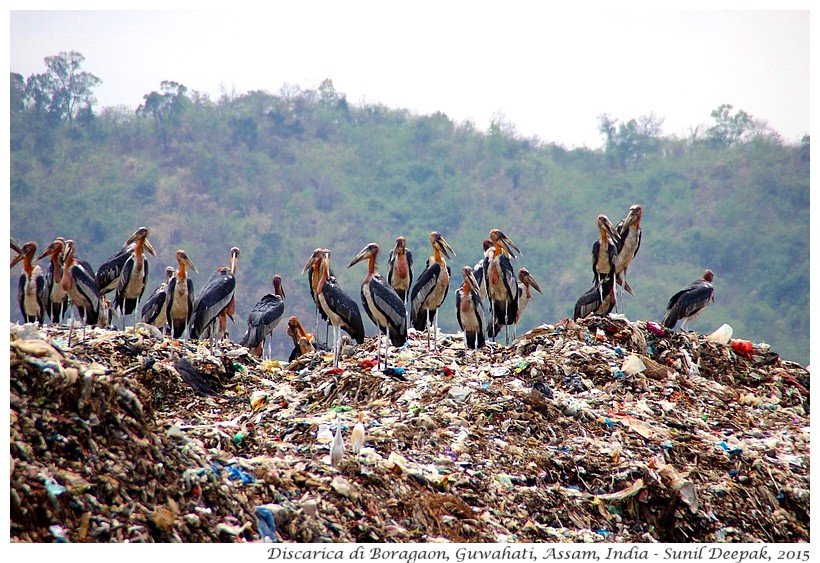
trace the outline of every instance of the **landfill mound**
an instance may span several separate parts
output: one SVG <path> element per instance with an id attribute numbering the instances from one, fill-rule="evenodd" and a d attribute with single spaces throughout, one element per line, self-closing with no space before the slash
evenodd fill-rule
<path id="1" fill-rule="evenodd" d="M 413 331 L 405 348 L 392 349 L 390 369 L 375 370 L 376 338 L 345 349 L 338 369 L 327 352 L 312 352 L 292 362 L 262 361 L 226 340 L 212 352 L 208 344 L 167 339 L 142 324 L 125 332 L 94 329 L 74 331 L 74 346 L 67 350 L 68 328 L 11 324 L 10 357 L 11 542 L 806 542 L 810 540 L 809 372 L 800 365 L 783 360 L 764 344 L 690 333 L 671 333 L 654 324 L 612 315 L 539 326 L 506 345 L 493 344 L 477 352 L 466 350 L 461 335 L 440 335 L 437 352 L 428 350 L 426 334 Z M 331 465 L 329 452 L 339 420 L 346 450 L 337 468 Z M 351 452 L 350 435 L 361 411 L 367 433 L 360 453 Z"/>

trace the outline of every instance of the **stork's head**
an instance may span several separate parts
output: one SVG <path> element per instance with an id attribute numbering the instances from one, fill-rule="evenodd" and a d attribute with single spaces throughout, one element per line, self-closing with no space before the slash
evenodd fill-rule
<path id="1" fill-rule="evenodd" d="M 531 287 L 540 293 L 544 294 L 535 280 L 531 275 L 527 269 L 522 267 L 518 271 L 518 276 L 520 281 L 527 287 Z"/>
<path id="2" fill-rule="evenodd" d="M 395 245 L 395 249 L 397 253 L 400 251 L 404 251 L 406 248 L 406 239 L 404 236 L 400 236 L 396 238 Z"/>
<path id="3" fill-rule="evenodd" d="M 274 290 L 274 295 L 278 295 L 284 299 L 285 297 L 284 289 L 283 288 L 281 276 L 277 275 L 272 276 L 272 283 Z"/>
<path id="4" fill-rule="evenodd" d="M 377 259 L 380 249 L 379 245 L 375 242 L 371 242 L 360 251 L 351 261 L 348 266 L 348 268 L 361 261 L 372 258 L 374 261 Z"/>
<path id="5" fill-rule="evenodd" d="M 148 228 L 143 226 L 136 230 L 122 247 L 125 248 L 130 245 L 142 242 L 143 246 L 151 255 L 156 256 L 156 251 L 147 239 L 149 232 Z"/>
<path id="6" fill-rule="evenodd" d="M 303 274 L 307 272 L 322 259 L 324 249 L 320 248 L 316 248 L 312 253 L 305 265 L 302 272 Z"/>
<path id="7" fill-rule="evenodd" d="M 489 234 L 490 240 L 494 245 L 501 248 L 514 258 L 516 257 L 516 253 L 521 254 L 520 250 L 514 242 L 499 229 L 492 229 Z"/>
<path id="8" fill-rule="evenodd" d="M 634 224 L 638 225 L 641 219 L 642 215 L 642 209 L 641 205 L 637 204 L 633 204 L 630 208 L 626 217 L 624 220 L 624 225 Z"/>
<path id="9" fill-rule="evenodd" d="M 12 259 L 11 263 L 11 267 L 14 267 L 18 263 L 22 261 L 27 258 L 30 262 L 37 250 L 38 246 L 35 241 L 29 241 L 22 246 L 17 256 Z"/>
<path id="10" fill-rule="evenodd" d="M 178 249 L 175 254 L 177 260 L 179 264 L 181 269 L 183 264 L 189 267 L 193 270 L 198 273 L 198 271 L 196 267 L 192 261 L 188 256 L 186 251 L 182 249 Z"/>
<path id="11" fill-rule="evenodd" d="M 714 276 L 713 272 L 709 269 L 706 269 L 702 277 L 703 280 L 708 282 L 711 283 L 713 282 Z"/>
<path id="12" fill-rule="evenodd" d="M 170 281 L 171 279 L 174 275 L 176 271 L 174 267 L 170 266 L 167 266 L 165 272 L 166 278 L 166 282 Z"/>
<path id="13" fill-rule="evenodd" d="M 447 258 L 452 259 L 456 254 L 452 248 L 449 244 L 440 233 L 433 231 L 430 235 L 430 241 L 432 246 L 435 251 L 436 249 Z M 449 254 L 452 253 L 452 256 Z"/>
<path id="14" fill-rule="evenodd" d="M 475 292 L 479 292 L 479 285 L 477 280 L 475 277 L 473 268 L 468 265 L 462 266 L 462 274 L 465 282 L 470 286 L 471 290 Z"/>
<path id="15" fill-rule="evenodd" d="M 37 262 L 46 256 L 57 256 L 61 257 L 64 251 L 65 247 L 65 242 L 63 238 L 57 237 L 36 259 Z"/>
<path id="16" fill-rule="evenodd" d="M 607 235 L 613 239 L 617 241 L 617 236 L 613 225 L 610 220 L 607 216 L 603 214 L 599 214 L 597 217 L 597 223 L 600 232 L 602 236 Z"/>
<path id="17" fill-rule="evenodd" d="M 235 274 L 237 270 L 239 256 L 240 254 L 240 249 L 237 247 L 232 247 L 230 253 L 230 271 Z"/>

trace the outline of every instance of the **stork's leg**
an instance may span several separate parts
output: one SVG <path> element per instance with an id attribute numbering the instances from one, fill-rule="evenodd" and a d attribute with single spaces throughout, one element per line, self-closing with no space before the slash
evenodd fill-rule
<path id="1" fill-rule="evenodd" d="M 508 320 L 508 301 L 505 301 L 505 312 L 504 316 L 505 328 L 505 337 L 506 345 L 509 346 L 509 329 Z"/>
<path id="2" fill-rule="evenodd" d="M 429 308 L 426 312 L 426 319 L 427 341 L 427 345 L 428 351 L 430 348 L 430 325 L 431 327 L 430 319 L 430 315 Z"/>
<path id="3" fill-rule="evenodd" d="M 71 318 L 70 322 L 69 329 L 68 348 L 71 348 L 71 343 L 73 331 L 74 321 L 74 312 L 75 308 L 73 305 L 71 308 Z"/>
<path id="4" fill-rule="evenodd" d="M 438 310 L 436 310 L 433 315 L 433 339 L 435 350 L 438 351 L 437 337 L 438 325 L 437 318 L 438 320 L 437 314 Z"/>

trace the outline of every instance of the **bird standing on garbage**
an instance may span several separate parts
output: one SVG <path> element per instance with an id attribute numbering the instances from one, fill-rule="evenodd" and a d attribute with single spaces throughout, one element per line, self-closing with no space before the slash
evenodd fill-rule
<path id="1" fill-rule="evenodd" d="M 100 295 L 94 270 L 88 262 L 75 257 L 76 243 L 70 239 L 65 242 L 65 252 L 61 285 L 72 303 L 71 324 L 69 332 L 68 347 L 71 347 L 74 319 L 74 308 L 78 311 L 79 315 L 83 322 L 83 342 L 85 338 L 85 327 L 89 324 L 93 326 L 98 322 L 100 303 Z"/>
<path id="2" fill-rule="evenodd" d="M 357 421 L 351 433 L 351 449 L 352 453 L 357 454 L 360 452 L 365 440 L 365 430 L 363 422 L 363 414 L 360 410 L 357 414 Z"/>
<path id="3" fill-rule="evenodd" d="M 477 366 L 477 349 L 485 345 L 484 322 L 484 309 L 479 293 L 479 286 L 473 270 L 469 265 L 462 266 L 463 283 L 456 292 L 456 315 L 459 326 L 465 335 L 465 348 L 474 350 L 474 360 Z"/>
<path id="4" fill-rule="evenodd" d="M 303 273 L 313 269 L 312 280 L 312 288 L 315 292 L 317 301 L 334 329 L 334 352 L 333 367 L 338 367 L 341 342 L 341 330 L 343 329 L 359 344 L 364 343 L 365 333 L 362 318 L 357 304 L 336 282 L 330 275 L 330 250 L 322 249 L 319 253 L 314 252 L 303 269 Z M 320 266 L 316 269 L 317 260 Z"/>
<path id="5" fill-rule="evenodd" d="M 176 271 L 168 283 L 168 304 L 165 311 L 166 320 L 173 338 L 180 338 L 183 334 L 190 321 L 194 309 L 195 297 L 193 282 L 187 272 L 188 267 L 198 273 L 197 269 L 185 250 L 179 248 L 175 254 L 178 264 Z"/>
<path id="6" fill-rule="evenodd" d="M 593 244 L 591 256 L 592 258 L 593 282 L 599 289 L 601 294 L 600 297 L 602 302 L 606 300 L 603 292 L 603 288 L 605 280 L 610 277 L 615 278 L 616 267 L 618 252 L 617 245 L 618 237 L 612 224 L 608 217 L 603 214 L 599 214 L 596 220 L 599 232 L 599 236 Z M 612 284 L 610 300 L 615 304 L 614 284 Z"/>
<path id="7" fill-rule="evenodd" d="M 576 320 L 586 317 L 591 314 L 601 315 L 602 316 L 607 315 L 611 312 L 615 305 L 614 296 L 614 276 L 608 276 L 603 279 L 602 285 L 595 284 L 578 299 L 575 305 L 573 318 Z"/>
<path id="8" fill-rule="evenodd" d="M 513 328 L 514 339 L 516 336 L 516 328 L 520 321 L 527 305 L 532 296 L 530 288 L 534 289 L 540 293 L 543 293 L 538 284 L 526 268 L 523 267 L 518 269 L 518 301 L 517 312 Z"/>
<path id="9" fill-rule="evenodd" d="M 46 294 L 46 311 L 51 319 L 52 323 L 60 323 L 68 308 L 68 297 L 61 285 L 63 264 L 63 254 L 65 247 L 65 240 L 61 237 L 57 237 L 35 260 L 39 261 L 46 256 L 51 257 L 45 274 Z"/>
<path id="10" fill-rule="evenodd" d="M 339 415 L 337 412 L 336 421 L 336 430 L 330 451 L 331 464 L 334 468 L 338 467 L 344 455 L 344 442 L 341 429 L 342 423 Z"/>
<path id="11" fill-rule="evenodd" d="M 506 341 L 509 345 L 509 334 L 507 327 L 513 324 L 517 315 L 518 301 L 518 287 L 514 269 L 512 265 L 511 259 L 516 258 L 515 252 L 522 253 L 511 239 L 498 229 L 492 229 L 488 236 L 493 246 L 485 253 L 484 272 L 486 289 L 489 300 L 490 316 L 488 324 L 487 335 L 491 338 L 495 338 L 501 326 L 505 327 Z"/>
<path id="12" fill-rule="evenodd" d="M 292 315 L 288 320 L 287 334 L 292 338 L 294 346 L 289 356 L 289 363 L 303 355 L 315 351 L 311 341 L 311 336 L 306 332 L 298 318 Z"/>
<path id="13" fill-rule="evenodd" d="M 17 256 L 12 259 L 9 267 L 13 268 L 18 262 L 23 262 L 23 271 L 19 279 L 18 288 L 18 302 L 25 323 L 36 322 L 42 325 L 46 310 L 47 293 L 46 288 L 46 280 L 41 267 L 35 264 L 34 258 L 38 247 L 35 241 L 29 241 L 22 246 Z"/>
<path id="14" fill-rule="evenodd" d="M 619 222 L 615 229 L 618 236 L 617 246 L 618 254 L 615 264 L 616 268 L 616 281 L 617 285 L 630 294 L 634 295 L 633 291 L 626 279 L 627 271 L 633 260 L 637 254 L 641 243 L 642 233 L 640 222 L 642 215 L 642 207 L 638 204 L 634 204 L 630 208 L 625 218 Z"/>
<path id="15" fill-rule="evenodd" d="M 233 319 L 235 308 L 234 296 L 236 284 L 235 275 L 240 250 L 236 247 L 232 247 L 230 255 L 230 267 L 219 267 L 210 277 L 201 291 L 194 304 L 194 310 L 189 323 L 189 338 L 194 339 L 210 338 L 212 351 L 215 342 L 225 334 L 226 315 Z"/>
<path id="16" fill-rule="evenodd" d="M 115 294 L 114 308 L 119 310 L 123 316 L 122 321 L 123 331 L 125 324 L 125 316 L 135 313 L 145 289 L 149 274 L 149 263 L 145 256 L 145 251 L 156 257 L 156 252 L 148 239 L 149 229 L 141 226 L 126 242 L 127 247 L 133 245 L 133 249 L 123 264 Z"/>
<path id="17" fill-rule="evenodd" d="M 315 332 L 318 333 L 319 319 L 324 320 L 326 325 L 326 332 L 325 345 L 327 345 L 330 322 L 319 302 L 316 290 L 322 265 L 321 255 L 326 249 L 320 248 L 316 248 L 312 253 L 303 271 L 307 276 L 310 293 L 316 308 L 316 315 Z M 335 284 L 335 276 L 332 270 L 329 273 L 329 279 Z"/>
<path id="18" fill-rule="evenodd" d="M 368 267 L 366 275 L 361 285 L 361 300 L 366 313 L 371 320 L 378 328 L 377 363 L 377 368 L 381 368 L 381 336 L 385 335 L 384 368 L 386 368 L 389 348 L 389 343 L 398 348 L 403 346 L 407 340 L 407 326 L 405 305 L 398 293 L 374 268 L 380 251 L 378 243 L 369 243 L 349 263 L 348 268 L 364 260 L 368 260 Z"/>
<path id="19" fill-rule="evenodd" d="M 681 326 L 681 331 L 687 332 L 689 323 L 701 313 L 706 306 L 713 302 L 714 298 L 713 273 L 710 269 L 706 269 L 700 279 L 694 281 L 686 287 L 677 292 L 670 298 L 662 323 L 666 328 L 673 329 L 679 320 L 683 319 Z"/>
<path id="20" fill-rule="evenodd" d="M 442 255 L 450 259 L 456 254 L 441 234 L 434 231 L 430 233 L 429 239 L 434 253 L 427 261 L 427 266 L 413 286 L 411 292 L 411 322 L 416 331 L 420 331 L 426 327 L 428 334 L 428 350 L 430 346 L 430 328 L 433 327 L 433 340 L 435 348 L 437 349 L 438 310 L 445 299 L 449 289 L 450 275 L 450 268 L 446 263 Z"/>
<path id="21" fill-rule="evenodd" d="M 405 306 L 406 314 L 406 319 L 408 322 L 410 317 L 409 302 L 409 297 L 413 281 L 413 255 L 406 247 L 406 238 L 400 235 L 396 240 L 394 248 L 389 252 L 388 261 L 388 282 L 393 288 L 401 299 Z"/>
<path id="22" fill-rule="evenodd" d="M 167 324 L 166 311 L 166 307 L 168 299 L 168 283 L 175 273 L 175 269 L 171 266 L 167 266 L 165 273 L 165 280 L 155 288 L 151 294 L 145 301 L 140 312 L 141 316 L 143 322 L 157 327 L 164 333 Z"/>
<path id="23" fill-rule="evenodd" d="M 239 344 L 250 349 L 250 353 L 258 357 L 262 356 L 265 340 L 278 325 L 284 315 L 285 305 L 285 296 L 281 276 L 275 274 L 272 278 L 273 292 L 265 295 L 255 305 L 248 315 L 246 331 Z M 270 349 L 267 354 L 270 358 Z"/>

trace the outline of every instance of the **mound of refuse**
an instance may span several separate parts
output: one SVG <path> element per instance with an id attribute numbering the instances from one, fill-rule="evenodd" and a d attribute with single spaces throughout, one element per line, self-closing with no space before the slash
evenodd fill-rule
<path id="1" fill-rule="evenodd" d="M 437 350 L 428 349 L 426 333 L 412 331 L 406 346 L 391 350 L 389 369 L 377 369 L 375 336 L 359 346 L 346 346 L 337 369 L 326 351 L 311 352 L 290 363 L 259 359 L 226 340 L 212 351 L 208 343 L 168 339 L 142 324 L 125 332 L 89 328 L 84 341 L 76 329 L 69 350 L 67 326 L 10 325 L 11 542 L 806 542 L 810 540 L 809 371 L 781 358 L 765 344 L 732 339 L 725 334 L 670 333 L 657 325 L 613 315 L 539 326 L 504 346 L 503 338 L 476 352 L 465 349 L 462 335 L 439 335 Z M 340 463 L 332 466 L 329 452 L 338 424 L 346 446 Z M 362 448 L 354 454 L 349 438 L 360 413 L 366 434 Z"/>

